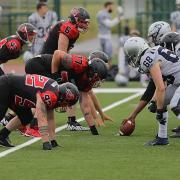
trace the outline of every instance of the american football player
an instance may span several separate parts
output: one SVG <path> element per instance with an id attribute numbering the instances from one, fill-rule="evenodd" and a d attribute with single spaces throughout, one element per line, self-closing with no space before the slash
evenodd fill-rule
<path id="1" fill-rule="evenodd" d="M 153 81 L 150 77 L 150 80 L 146 89 L 146 90 L 142 96 L 137 106 L 130 115 L 130 116 L 125 119 L 130 120 L 134 122 L 137 116 L 146 106 L 150 101 L 150 104 L 148 108 L 149 108 L 150 112 L 156 112 L 156 105 L 154 100 L 151 99 L 153 98 L 155 91 L 155 86 Z M 159 45 L 161 42 L 161 38 L 167 33 L 171 32 L 171 30 L 170 26 L 167 22 L 161 21 L 157 21 L 149 26 L 148 31 L 148 37 L 149 43 L 151 46 L 155 45 Z"/>
<path id="2" fill-rule="evenodd" d="M 151 77 L 154 82 L 156 89 L 156 103 L 157 107 L 156 114 L 156 118 L 159 124 L 159 128 L 157 138 L 152 141 L 148 142 L 147 145 L 165 145 L 169 144 L 167 136 L 167 126 L 168 118 L 167 105 L 170 104 L 171 109 L 178 119 L 180 117 L 179 102 L 179 97 L 180 73 L 180 61 L 178 57 L 171 51 L 160 46 L 156 46 L 152 48 L 149 47 L 147 43 L 143 39 L 138 37 L 128 39 L 124 46 L 125 51 L 129 59 L 128 63 L 133 67 L 138 67 L 140 72 L 147 74 Z M 170 85 L 166 87 L 164 81 L 165 79 Z"/>
<path id="3" fill-rule="evenodd" d="M 22 51 L 22 47 L 25 43 L 26 44 L 29 46 L 31 46 L 35 38 L 37 33 L 37 29 L 32 25 L 28 23 L 24 23 L 19 26 L 16 32 L 16 35 L 9 36 L 5 38 L 0 41 L 0 64 L 6 63 L 7 61 L 15 59 L 19 57 Z M 3 70 L 0 67 L 0 75 L 4 74 Z"/>
<path id="4" fill-rule="evenodd" d="M 38 75 L 27 75 L 23 76 L 11 75 L 5 75 L 0 78 L 0 87 L 1 91 L 0 100 L 0 118 L 3 118 L 9 107 L 11 109 L 18 115 L 10 121 L 4 128 L 0 130 L 0 145 L 7 147 L 12 147 L 12 146 L 7 139 L 10 133 L 21 125 L 25 125 L 29 124 L 33 117 L 32 113 L 31 108 L 35 108 L 35 116 L 37 117 L 39 129 L 40 131 L 43 143 L 43 150 L 50 150 L 54 147 L 58 146 L 58 145 L 55 139 L 55 122 L 53 113 L 53 109 L 62 106 L 72 106 L 78 101 L 79 97 L 79 92 L 76 86 L 70 83 L 65 83 L 60 85 L 55 81 L 46 77 Z"/>
<path id="5" fill-rule="evenodd" d="M 88 31 L 89 27 L 90 20 L 90 16 L 88 12 L 85 8 L 79 7 L 75 8 L 73 8 L 70 13 L 69 19 L 66 21 L 61 21 L 54 25 L 47 35 L 47 37 L 41 52 L 41 54 L 53 54 L 55 50 L 59 49 L 65 52 L 67 52 L 74 47 L 74 45 L 80 34 L 82 34 Z M 80 125 L 76 120 L 75 111 L 75 107 L 71 107 L 71 109 L 67 109 L 68 117 L 68 127 L 70 127 L 69 131 L 70 130 L 87 130 L 87 128 Z"/>
<path id="6" fill-rule="evenodd" d="M 103 60 L 98 58 L 94 58 L 90 60 L 85 56 L 77 54 L 72 54 L 70 55 L 64 52 L 65 51 L 56 50 L 54 55 L 50 55 L 46 54 L 37 56 L 29 60 L 25 68 L 26 73 L 31 74 L 38 74 L 53 78 L 59 83 L 62 83 L 64 79 L 67 79 L 71 82 L 75 83 L 81 93 L 80 98 L 80 102 L 81 108 L 85 118 L 87 121 L 91 131 L 93 135 L 97 135 L 98 133 L 95 127 L 89 104 L 91 104 L 90 96 L 95 96 L 93 92 L 91 91 L 93 87 L 99 86 L 102 81 L 106 78 L 107 74 L 107 65 Z M 109 120 L 109 117 L 103 113 L 98 101 L 95 99 L 95 107 L 99 112 L 103 120 Z M 64 78 L 62 74 L 65 70 L 68 74 L 68 78 Z M 92 55 L 89 56 L 92 57 Z"/>

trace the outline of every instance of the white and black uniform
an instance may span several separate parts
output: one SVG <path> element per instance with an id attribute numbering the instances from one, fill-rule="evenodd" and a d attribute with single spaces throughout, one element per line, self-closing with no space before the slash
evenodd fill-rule
<path id="1" fill-rule="evenodd" d="M 57 23 L 57 18 L 58 20 L 56 13 L 52 11 L 48 11 L 45 15 L 44 17 L 38 16 L 40 15 L 36 12 L 29 16 L 28 21 L 30 23 L 35 26 L 38 30 L 38 33 L 34 43 L 33 44 L 32 48 L 31 46 L 31 51 L 33 55 L 38 55 L 40 52 L 43 46 L 45 39 L 44 41 L 45 36 L 48 32 L 51 26 Z"/>
<path id="2" fill-rule="evenodd" d="M 149 74 L 151 68 L 155 63 L 160 62 L 160 66 L 162 75 L 164 79 L 168 81 L 170 84 L 166 89 L 165 101 L 165 105 L 166 107 L 169 103 L 171 107 L 171 109 L 178 107 L 176 106 L 180 106 L 180 60 L 176 55 L 176 54 L 160 46 L 156 46 L 152 48 L 150 48 L 148 49 L 141 58 L 140 61 L 140 71 L 144 73 Z M 176 114 L 177 116 L 179 115 L 177 114 Z"/>
<path id="3" fill-rule="evenodd" d="M 179 34 L 180 32 L 180 11 L 175 11 L 171 13 L 170 18 L 171 21 L 174 25 L 175 23 L 176 29 L 176 30 Z"/>

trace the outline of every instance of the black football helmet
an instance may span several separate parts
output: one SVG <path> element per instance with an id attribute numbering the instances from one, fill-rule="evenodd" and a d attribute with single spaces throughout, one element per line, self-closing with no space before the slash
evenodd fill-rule
<path id="1" fill-rule="evenodd" d="M 175 52 L 175 47 L 180 41 L 180 34 L 176 32 L 170 32 L 166 33 L 166 34 L 162 36 L 160 43 L 160 45 L 174 52 Z"/>
<path id="2" fill-rule="evenodd" d="M 32 24 L 28 23 L 25 23 L 21 24 L 18 28 L 16 32 L 17 36 L 25 43 L 29 45 L 29 46 L 32 45 L 33 42 L 37 34 L 37 30 Z"/>
<path id="3" fill-rule="evenodd" d="M 90 60 L 95 59 L 93 58 L 98 58 L 102 60 L 106 63 L 108 63 L 109 59 L 108 55 L 105 53 L 101 51 L 97 50 L 92 52 L 91 52 L 88 58 Z"/>
<path id="4" fill-rule="evenodd" d="M 59 86 L 59 95 L 58 106 L 71 106 L 75 104 L 76 104 L 77 100 L 78 102 L 79 96 L 79 92 L 77 88 L 74 84 L 67 82 L 68 83 L 64 83 L 60 85 Z"/>
<path id="5" fill-rule="evenodd" d="M 98 58 L 95 58 L 91 60 L 87 63 L 89 64 L 88 72 L 87 72 L 90 79 L 90 82 L 94 88 L 97 87 L 99 87 L 101 85 L 101 81 L 102 82 L 106 79 L 108 71 L 108 69 L 106 63 L 102 60 Z"/>
<path id="6" fill-rule="evenodd" d="M 76 24 L 76 25 L 78 29 L 78 31 L 83 33 L 87 32 L 88 28 L 89 28 L 90 16 L 86 9 L 81 7 L 77 8 L 73 8 L 70 13 L 70 17 L 69 17 L 72 23 L 75 24 Z"/>

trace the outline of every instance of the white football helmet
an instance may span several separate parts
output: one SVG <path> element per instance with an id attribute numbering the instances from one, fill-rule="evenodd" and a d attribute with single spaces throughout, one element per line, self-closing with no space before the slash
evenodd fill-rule
<path id="1" fill-rule="evenodd" d="M 124 50 L 128 58 L 128 64 L 133 67 L 138 67 L 140 63 L 140 58 L 142 54 L 145 50 L 149 48 L 148 44 L 146 42 L 143 38 L 139 37 L 133 37 L 129 38 L 125 43 L 124 46 Z"/>
<path id="2" fill-rule="evenodd" d="M 151 47 L 152 46 L 159 45 L 160 43 L 161 37 L 168 32 L 171 32 L 171 28 L 169 24 L 166 22 L 162 21 L 158 21 L 150 25 L 150 26 L 148 30 L 148 41 Z"/>

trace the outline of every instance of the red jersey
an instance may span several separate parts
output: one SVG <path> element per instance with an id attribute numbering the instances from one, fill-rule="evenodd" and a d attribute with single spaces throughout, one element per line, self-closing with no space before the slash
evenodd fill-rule
<path id="1" fill-rule="evenodd" d="M 22 49 L 22 45 L 23 45 L 22 41 L 17 37 L 19 36 L 13 35 L 8 37 L 7 37 L 1 40 L 0 43 L 0 64 L 3 63 L 7 62 L 9 60 L 15 59 L 19 57 L 21 53 Z"/>
<path id="2" fill-rule="evenodd" d="M 69 50 L 74 47 L 74 43 L 75 43 L 79 36 L 79 32 L 75 24 L 73 24 L 69 21 L 60 21 L 54 26 L 52 28 L 49 32 L 46 39 L 42 49 L 41 54 L 53 54 L 55 50 L 59 49 L 58 48 L 58 44 L 59 34 L 61 33 L 65 35 L 69 40 L 68 50 Z"/>
<path id="3" fill-rule="evenodd" d="M 23 76 L 11 75 L 6 75 L 9 86 L 11 96 L 10 97 L 10 102 L 11 106 L 27 108 L 35 108 L 36 106 L 36 94 L 39 93 L 41 97 L 47 108 L 48 109 L 53 109 L 58 106 L 58 96 L 59 98 L 58 90 L 58 86 L 57 82 L 44 76 L 36 75 L 27 75 Z"/>

